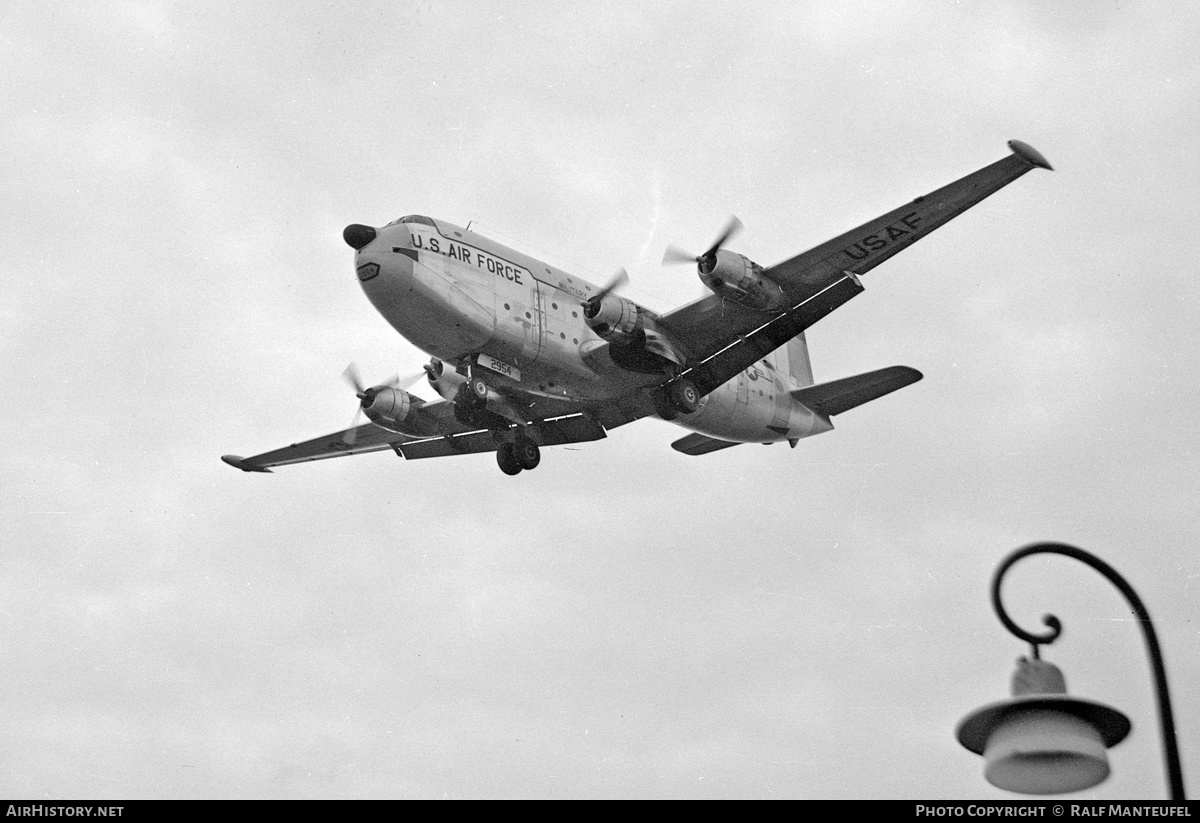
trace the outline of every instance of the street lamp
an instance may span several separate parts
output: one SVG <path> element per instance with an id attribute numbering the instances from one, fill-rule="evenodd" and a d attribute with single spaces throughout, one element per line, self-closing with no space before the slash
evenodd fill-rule
<path id="1" fill-rule="evenodd" d="M 1010 619 L 999 598 L 1003 575 L 1019 559 L 1034 554 L 1059 554 L 1077 559 L 1100 572 L 1121 591 L 1135 612 L 1145 637 L 1156 687 L 1170 799 L 1185 800 L 1181 768 L 1163 660 L 1151 619 L 1137 594 L 1117 572 L 1094 555 L 1075 547 L 1058 543 L 1038 543 L 1017 550 L 1002 562 L 992 579 L 992 605 L 1003 625 L 1014 635 L 1031 644 L 1032 659 L 1021 659 L 1013 679 L 1012 699 L 989 705 L 970 713 L 958 726 L 957 737 L 962 746 L 985 757 L 985 779 L 1002 789 L 1031 794 L 1053 794 L 1084 790 L 1100 783 L 1110 774 L 1105 750 L 1123 740 L 1132 728 L 1129 720 L 1119 711 L 1095 702 L 1067 697 L 1065 680 L 1057 667 L 1040 659 L 1039 646 L 1051 644 L 1062 632 L 1062 623 L 1051 614 L 1042 619 L 1049 631 L 1037 636 L 1023 630 Z"/>

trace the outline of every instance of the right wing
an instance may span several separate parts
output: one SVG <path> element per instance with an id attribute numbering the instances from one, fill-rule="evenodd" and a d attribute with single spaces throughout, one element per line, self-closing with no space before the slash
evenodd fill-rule
<path id="1" fill-rule="evenodd" d="M 411 436 L 392 432 L 370 423 L 250 457 L 224 455 L 221 459 L 228 464 L 247 472 L 270 472 L 272 467 L 390 449 L 408 459 L 413 459 L 495 451 L 499 443 L 492 430 L 464 425 L 454 415 L 453 403 L 445 401 L 426 405 L 423 410 L 435 416 L 442 432 L 436 436 Z M 542 447 L 601 439 L 607 436 L 599 414 L 574 413 L 532 423 L 521 427 L 524 434 Z M 346 435 L 354 431 L 353 445 L 346 443 Z M 613 419 L 616 426 L 627 420 Z"/>
<path id="2" fill-rule="evenodd" d="M 416 459 L 495 451 L 499 444 L 492 430 L 482 429 L 463 433 L 397 443 L 393 448 L 406 459 Z M 532 424 L 530 434 L 539 446 L 551 446 L 602 439 L 606 437 L 605 429 L 591 416 L 580 413 Z"/>
<path id="3" fill-rule="evenodd" d="M 423 438 L 393 432 L 372 423 L 368 423 L 246 458 L 235 455 L 224 455 L 221 459 L 228 464 L 247 472 L 269 472 L 271 467 L 398 448 L 399 444 Z M 434 422 L 437 432 L 448 434 L 472 431 L 472 427 L 459 423 L 454 414 L 454 405 L 446 400 L 421 405 L 421 413 Z M 346 438 L 353 431 L 354 437 Z"/>
<path id="4" fill-rule="evenodd" d="M 223 455 L 221 459 L 226 463 L 247 472 L 271 472 L 271 467 L 385 450 L 393 447 L 395 443 L 413 439 L 368 423 L 246 458 L 235 455 Z M 347 445 L 346 438 L 351 431 L 355 433 L 353 445 Z"/>

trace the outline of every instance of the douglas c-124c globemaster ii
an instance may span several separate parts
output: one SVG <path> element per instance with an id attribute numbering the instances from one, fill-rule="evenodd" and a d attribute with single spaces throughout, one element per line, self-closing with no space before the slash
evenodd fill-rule
<path id="1" fill-rule="evenodd" d="M 790 442 L 832 429 L 831 417 L 917 381 L 923 376 L 912 368 L 896 366 L 814 385 L 804 330 L 864 290 L 860 276 L 1034 168 L 1051 168 L 1036 149 L 1012 140 L 1009 156 L 827 242 L 767 269 L 723 247 L 740 224 L 734 218 L 711 247 L 697 257 L 670 248 L 663 262 L 693 261 L 710 295 L 661 315 L 618 295 L 624 271 L 602 288 L 455 225 L 421 216 L 406 216 L 381 228 L 355 224 L 345 227 L 344 240 L 354 249 L 357 277 L 370 302 L 402 336 L 433 357 L 424 372 L 441 401 L 427 402 L 406 392 L 397 381 L 366 387 L 352 367 L 346 371 L 369 423 L 251 457 L 223 456 L 224 461 L 245 471 L 266 472 L 275 466 L 389 449 L 409 459 L 495 451 L 499 467 L 509 475 L 538 466 L 541 447 L 603 439 L 607 430 L 655 414 L 693 431 L 671 445 L 685 454 L 700 455 L 743 443 Z"/>

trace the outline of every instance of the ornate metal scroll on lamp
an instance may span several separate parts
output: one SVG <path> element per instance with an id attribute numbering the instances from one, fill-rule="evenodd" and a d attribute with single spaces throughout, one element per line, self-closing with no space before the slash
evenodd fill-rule
<path id="1" fill-rule="evenodd" d="M 1025 631 L 1011 621 L 999 598 L 1003 575 L 1019 559 L 1034 554 L 1059 554 L 1077 559 L 1100 572 L 1123 593 L 1136 614 L 1146 641 L 1154 676 L 1160 716 L 1169 792 L 1173 800 L 1185 800 L 1180 761 L 1162 655 L 1150 618 L 1138 595 L 1114 569 L 1093 555 L 1075 547 L 1057 543 L 1039 543 L 1015 551 L 999 565 L 992 582 L 992 605 L 1002 623 L 1012 634 L 1031 644 L 1032 657 L 1019 660 L 1012 686 L 1013 698 L 980 708 L 962 720 L 957 729 L 957 739 L 966 748 L 985 757 L 985 778 L 1000 789 L 1029 794 L 1057 794 L 1084 790 L 1102 782 L 1110 773 L 1105 751 L 1127 737 L 1132 724 L 1121 712 L 1099 703 L 1067 696 L 1064 676 L 1056 666 L 1040 659 L 1039 646 L 1051 644 L 1062 632 L 1062 623 L 1051 614 L 1042 620 L 1049 630 L 1039 636 Z"/>

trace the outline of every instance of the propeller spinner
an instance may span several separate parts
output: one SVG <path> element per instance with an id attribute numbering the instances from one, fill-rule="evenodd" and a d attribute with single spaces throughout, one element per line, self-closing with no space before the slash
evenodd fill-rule
<path id="1" fill-rule="evenodd" d="M 627 271 L 622 267 L 617 271 L 612 279 L 594 295 L 587 300 L 581 303 L 585 317 L 590 319 L 595 317 L 600 310 L 604 298 L 613 291 L 625 285 L 630 281 Z"/>
<path id="2" fill-rule="evenodd" d="M 663 264 L 695 263 L 703 270 L 710 270 L 715 263 L 716 253 L 727 241 L 744 226 L 736 216 L 731 216 L 724 229 L 709 249 L 699 256 L 694 255 L 675 246 L 668 246 L 664 253 Z"/>

